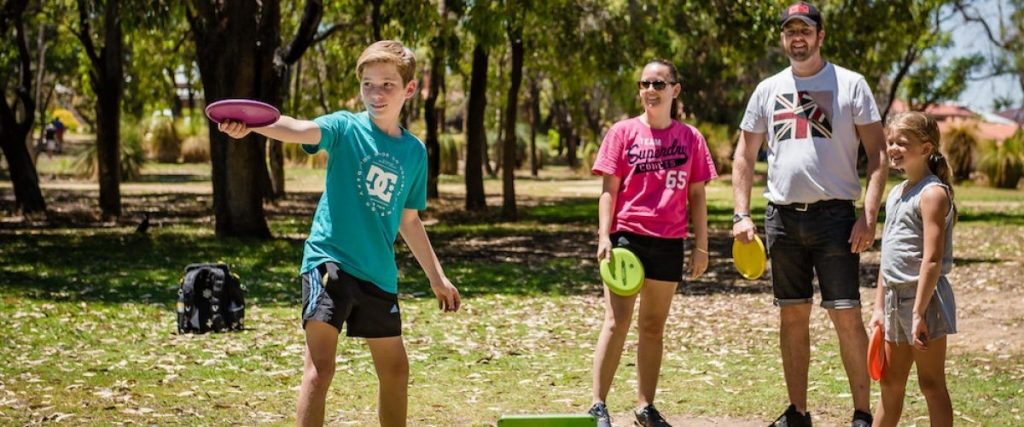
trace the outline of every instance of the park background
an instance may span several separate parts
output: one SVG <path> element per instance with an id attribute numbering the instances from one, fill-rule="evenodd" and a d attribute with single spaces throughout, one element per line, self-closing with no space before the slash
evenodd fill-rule
<path id="1" fill-rule="evenodd" d="M 777 317 L 767 279 L 744 281 L 730 268 L 730 160 L 743 107 L 757 82 L 785 67 L 775 20 L 786 2 L 694 1 L 249 1 L 3 0 L 0 6 L 0 80 L 5 92 L 0 112 L 0 328 L 0 424 L 288 424 L 301 372 L 302 335 L 298 323 L 298 261 L 323 182 L 324 159 L 254 135 L 236 143 L 211 128 L 202 111 L 207 101 L 239 97 L 267 100 L 291 116 L 310 118 L 339 109 L 361 110 L 353 63 L 363 48 L 376 39 L 397 38 L 417 51 L 420 91 L 407 105 L 403 123 L 425 141 L 430 157 L 430 208 L 422 214 L 445 269 L 465 296 L 465 310 L 456 315 L 437 314 L 426 281 L 403 244 L 397 245 L 406 339 L 412 365 L 410 425 L 489 425 L 504 413 L 583 412 L 589 405 L 591 355 L 603 311 L 594 259 L 598 181 L 587 173 L 605 129 L 614 121 L 640 112 L 634 83 L 641 66 L 652 57 L 665 57 L 681 69 L 686 120 L 705 133 L 722 177 L 708 185 L 712 264 L 704 278 L 680 286 L 670 319 L 657 405 L 677 424 L 755 425 L 771 418 L 786 404 L 777 346 Z M 948 374 L 958 424 L 1021 425 L 1024 375 L 1020 277 L 1024 274 L 1024 211 L 1021 94 L 1024 81 L 1024 14 L 1021 1 L 819 1 L 826 20 L 825 58 L 866 75 L 884 115 L 903 110 L 929 111 L 943 123 L 943 148 L 957 172 L 956 268 L 950 276 L 958 296 L 961 335 L 951 338 Z M 249 289 L 246 332 L 196 336 L 174 334 L 173 300 L 184 265 L 201 261 L 227 261 Z M 374 424 L 376 387 L 368 352 L 359 340 L 342 340 L 327 415 L 333 424 Z M 833 332 L 823 310 L 814 311 L 810 405 L 817 421 L 827 425 L 847 422 L 850 402 Z M 634 402 L 635 374 L 629 345 L 608 404 L 621 422 Z M 39 153 L 43 127 L 56 116 L 69 126 L 59 153 Z M 862 292 L 869 315 L 878 265 L 878 245 L 862 257 Z M 926 424 L 926 408 L 912 377 L 904 422 Z M 753 206 L 758 224 L 763 218 L 764 163 L 760 163 Z"/>

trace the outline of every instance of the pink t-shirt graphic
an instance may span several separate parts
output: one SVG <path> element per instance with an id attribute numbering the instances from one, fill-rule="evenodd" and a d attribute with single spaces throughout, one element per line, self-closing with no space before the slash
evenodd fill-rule
<path id="1" fill-rule="evenodd" d="M 610 232 L 624 231 L 642 235 L 664 238 L 685 238 L 687 231 L 687 206 L 689 183 L 702 182 L 718 177 L 705 139 L 695 127 L 675 121 L 666 129 L 652 129 L 637 117 L 618 122 L 611 127 L 605 137 L 592 170 L 593 174 L 618 176 L 623 179 L 614 210 L 614 220 Z"/>

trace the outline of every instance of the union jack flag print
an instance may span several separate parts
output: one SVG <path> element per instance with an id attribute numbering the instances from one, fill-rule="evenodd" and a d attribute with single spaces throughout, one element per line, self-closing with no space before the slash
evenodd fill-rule
<path id="1" fill-rule="evenodd" d="M 803 139 L 809 137 L 832 138 L 832 128 L 825 110 L 812 98 L 808 92 L 798 92 L 794 94 L 780 94 L 776 96 L 774 108 L 773 122 L 774 140 L 779 142 L 791 139 Z"/>

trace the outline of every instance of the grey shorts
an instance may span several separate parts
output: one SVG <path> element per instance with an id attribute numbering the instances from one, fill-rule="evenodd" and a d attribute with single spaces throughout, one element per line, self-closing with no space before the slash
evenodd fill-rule
<path id="1" fill-rule="evenodd" d="M 911 343 L 913 310 L 916 299 L 917 284 L 912 282 L 891 285 L 885 284 L 885 315 L 884 324 L 886 341 L 897 343 Z M 930 302 L 926 309 L 924 318 L 928 331 L 927 341 L 937 339 L 947 335 L 956 333 L 956 303 L 950 284 L 945 276 L 940 276 Z"/>
<path id="2" fill-rule="evenodd" d="M 806 205 L 768 205 L 765 214 L 765 225 L 775 306 L 783 306 L 812 303 L 813 299 L 813 279 L 817 276 L 821 294 L 821 306 L 830 309 L 856 308 L 861 306 L 859 286 L 859 254 L 851 252 L 848 240 L 856 219 L 853 202 L 841 200 L 828 200 Z"/>

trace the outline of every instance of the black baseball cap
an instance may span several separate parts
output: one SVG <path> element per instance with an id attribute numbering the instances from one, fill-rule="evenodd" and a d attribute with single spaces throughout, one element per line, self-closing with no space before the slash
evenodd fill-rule
<path id="1" fill-rule="evenodd" d="M 806 2 L 801 1 L 793 4 L 785 8 L 780 17 L 779 22 L 780 28 L 793 19 L 799 19 L 803 21 L 807 24 L 822 28 L 823 21 L 820 11 L 814 6 Z"/>

